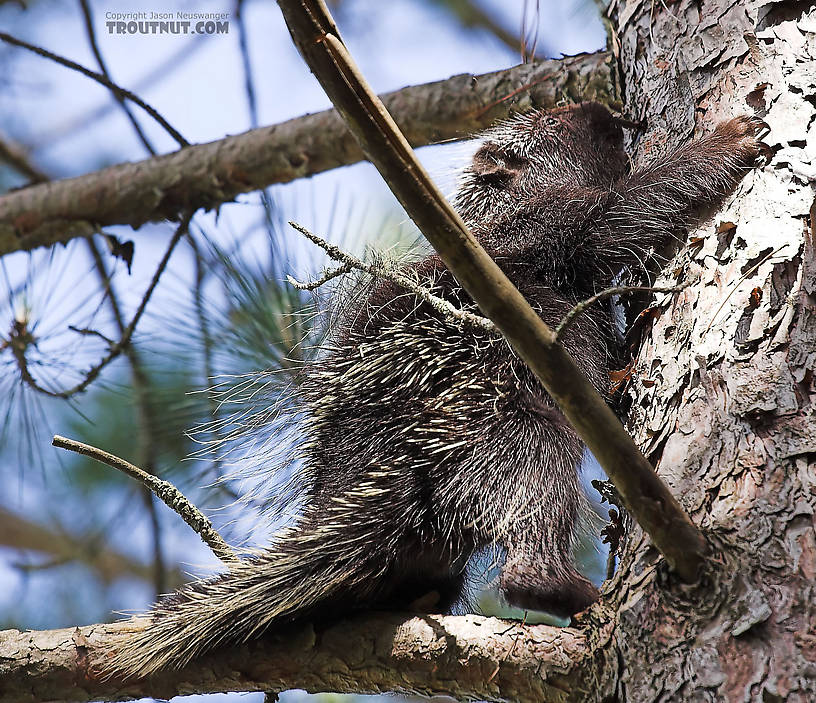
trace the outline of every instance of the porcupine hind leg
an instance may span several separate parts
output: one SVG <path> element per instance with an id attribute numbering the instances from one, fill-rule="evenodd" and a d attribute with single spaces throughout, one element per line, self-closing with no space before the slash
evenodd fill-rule
<path id="1" fill-rule="evenodd" d="M 420 538 L 416 535 L 406 535 L 390 568 L 384 579 L 381 596 L 376 600 L 374 606 L 390 610 L 407 610 L 412 612 L 447 613 L 460 599 L 464 591 L 466 566 L 473 548 L 459 550 L 455 553 L 451 551 L 450 546 L 432 538 Z"/>
<path id="2" fill-rule="evenodd" d="M 520 608 L 544 611 L 563 617 L 582 611 L 598 598 L 598 590 L 575 569 L 572 558 L 575 529 L 585 500 L 579 480 L 578 469 L 583 450 L 580 440 L 562 418 L 564 424 L 556 423 L 548 427 L 549 440 L 541 445 L 546 448 L 542 456 L 542 465 L 535 469 L 539 499 L 532 502 L 526 514 L 508 517 L 509 522 L 503 539 L 507 554 L 500 581 L 500 588 L 507 602 Z"/>

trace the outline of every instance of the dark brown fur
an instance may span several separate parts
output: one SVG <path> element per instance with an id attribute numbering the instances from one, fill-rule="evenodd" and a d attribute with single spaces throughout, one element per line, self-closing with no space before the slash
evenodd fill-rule
<path id="1" fill-rule="evenodd" d="M 217 580 L 194 584 L 154 610 L 154 622 L 113 665 L 121 670 L 142 673 L 170 664 L 177 665 L 220 643 L 246 640 L 281 622 L 344 613 L 357 608 L 448 608 L 461 595 L 466 563 L 475 550 L 496 543 L 507 551 L 499 587 L 510 604 L 566 615 L 585 609 L 598 592 L 572 565 L 574 530 L 583 499 L 577 472 L 584 446 L 532 374 L 501 338 L 452 322 L 393 283 L 377 283 L 359 309 L 345 315 L 331 343 L 332 351 L 305 368 L 299 390 L 307 416 L 303 481 L 309 488 L 299 523 L 276 538 L 267 554 L 237 566 Z M 587 103 L 556 110 L 523 115 L 488 131 L 467 172 L 455 204 L 475 234 L 547 323 L 555 325 L 574 304 L 607 286 L 623 266 L 637 266 L 671 237 L 681 234 L 701 210 L 718 206 L 758 159 L 760 122 L 743 116 L 722 124 L 710 135 L 645 168 L 628 173 L 620 126 L 603 106 Z M 596 308 L 580 317 L 563 342 L 600 393 L 607 392 L 610 322 L 604 310 Z M 417 279 L 459 307 L 477 309 L 438 258 L 432 255 L 411 268 Z"/>

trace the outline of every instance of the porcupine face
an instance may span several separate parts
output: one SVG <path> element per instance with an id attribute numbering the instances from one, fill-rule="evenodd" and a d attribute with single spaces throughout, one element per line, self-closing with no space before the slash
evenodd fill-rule
<path id="1" fill-rule="evenodd" d="M 577 188 L 608 187 L 626 172 L 628 161 L 622 145 L 623 133 L 620 125 L 605 107 L 596 103 L 583 103 L 547 111 L 536 111 L 519 115 L 500 124 L 486 133 L 482 145 L 475 154 L 471 165 L 466 171 L 454 204 L 469 226 L 486 226 L 490 222 L 507 215 L 537 194 L 554 187 L 573 186 Z"/>

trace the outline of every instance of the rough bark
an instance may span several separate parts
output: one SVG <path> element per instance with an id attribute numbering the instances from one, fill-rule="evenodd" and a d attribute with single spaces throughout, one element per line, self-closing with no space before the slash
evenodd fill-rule
<path id="1" fill-rule="evenodd" d="M 28 703 L 36 701 L 91 701 L 151 696 L 160 698 L 205 691 L 278 691 L 294 687 L 314 692 L 325 691 L 371 693 L 390 691 L 451 695 L 462 699 L 544 701 L 563 703 L 580 700 L 599 683 L 593 678 L 600 665 L 582 666 L 591 654 L 586 635 L 575 629 L 544 626 L 526 626 L 474 615 L 458 617 L 428 616 L 407 618 L 398 614 L 380 614 L 343 622 L 321 630 L 309 626 L 284 632 L 275 637 L 243 647 L 232 648 L 201 659 L 182 670 L 163 673 L 141 681 L 100 680 L 93 673 L 133 626 L 129 622 L 34 632 L 0 631 L 0 703 Z M 603 628 L 593 632 L 593 637 L 609 637 Z"/>
<path id="2" fill-rule="evenodd" d="M 213 209 L 243 193 L 308 176 L 343 165 L 354 164 L 365 157 L 335 110 L 329 110 L 138 162 L 121 164 L 79 177 L 36 185 L 0 196 L 0 254 L 49 245 L 96 232 L 102 226 L 121 224 L 136 226 L 165 219 L 177 220 L 183 210 Z M 562 99 L 610 100 L 610 73 L 605 52 L 523 65 L 507 70 L 478 76 L 461 75 L 442 81 L 406 88 L 384 96 L 385 103 L 414 147 L 467 137 L 513 111 L 552 106 Z"/>
<path id="3" fill-rule="evenodd" d="M 666 270 L 698 281 L 695 285 L 657 305 L 632 377 L 630 430 L 715 548 L 706 578 L 697 588 L 684 588 L 666 579 L 666 572 L 640 531 L 634 533 L 618 576 L 604 590 L 617 622 L 614 637 L 620 668 L 616 686 L 603 693 L 621 701 L 816 701 L 816 538 L 814 530 L 816 424 L 814 420 L 813 370 L 816 346 L 816 273 L 813 246 L 813 217 L 816 129 L 816 14 L 811 3 L 710 0 L 664 4 L 641 0 L 617 4 L 615 18 L 620 37 L 620 62 L 630 115 L 647 120 L 650 128 L 639 149 L 640 156 L 667 147 L 732 115 L 756 111 L 772 128 L 766 141 L 778 150 L 770 166 L 749 175 L 722 212 L 690 236 L 692 246 Z"/>

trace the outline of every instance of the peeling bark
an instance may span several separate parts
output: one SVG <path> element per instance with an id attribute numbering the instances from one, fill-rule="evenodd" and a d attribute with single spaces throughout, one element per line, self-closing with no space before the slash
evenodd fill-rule
<path id="1" fill-rule="evenodd" d="M 643 0 L 616 4 L 615 17 L 621 40 L 620 61 L 630 114 L 647 121 L 650 129 L 640 145 L 640 157 L 670 146 L 733 115 L 756 111 L 772 128 L 766 140 L 777 151 L 770 166 L 749 174 L 723 209 L 689 238 L 693 244 L 665 270 L 697 282 L 678 296 L 663 296 L 634 370 L 629 428 L 647 454 L 658 460 L 658 470 L 714 546 L 715 554 L 703 583 L 688 589 L 669 579 L 640 531 L 635 531 L 617 577 L 604 590 L 619 619 L 613 637 L 622 667 L 616 687 L 605 692 L 621 701 L 816 701 L 816 533 L 814 519 L 816 474 L 813 370 L 816 345 L 816 278 L 811 211 L 816 173 L 816 14 L 811 3 L 705 0 L 664 5 Z"/>
<path id="2" fill-rule="evenodd" d="M 180 213 L 189 209 L 213 209 L 241 194 L 357 162 L 365 157 L 335 110 L 329 110 L 137 162 L 121 164 L 78 177 L 36 185 L 0 196 L 0 255 L 23 249 L 30 249 L 93 234 L 102 226 L 121 224 L 139 227 L 147 222 L 178 219 Z M 467 137 L 514 111 L 553 106 L 561 99 L 610 101 L 610 73 L 605 52 L 517 66 L 508 70 L 478 76 L 463 75 L 390 93 L 383 98 L 413 147 Z"/>

